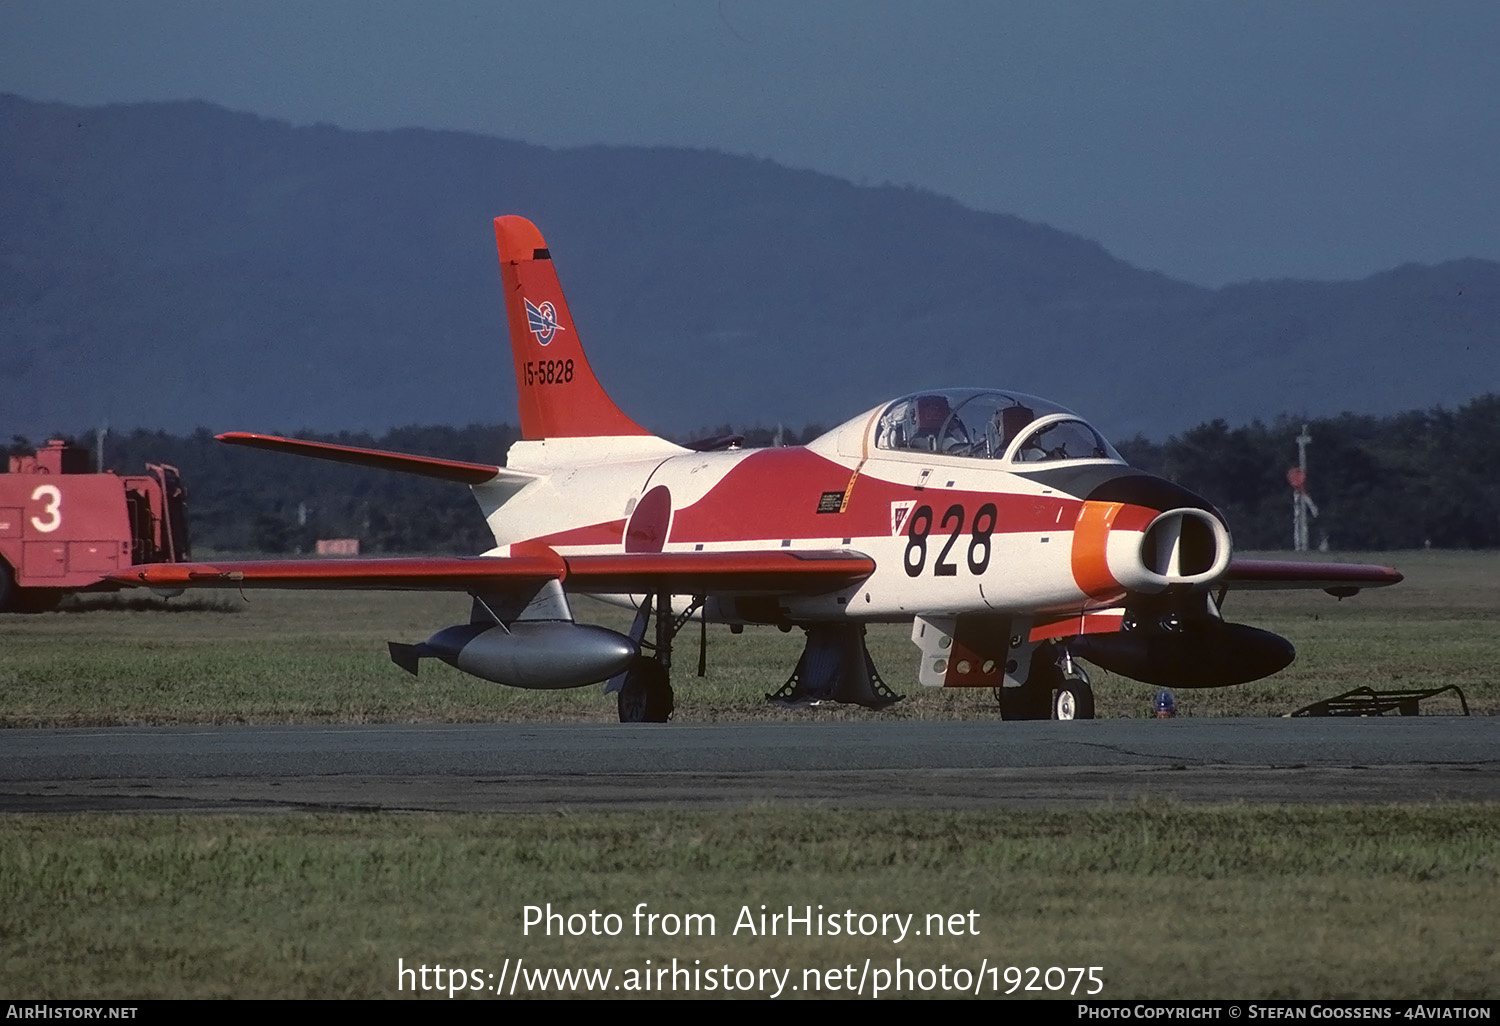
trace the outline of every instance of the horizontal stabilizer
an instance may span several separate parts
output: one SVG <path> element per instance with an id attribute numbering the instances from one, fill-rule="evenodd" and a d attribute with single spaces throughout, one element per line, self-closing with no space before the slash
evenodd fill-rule
<path id="1" fill-rule="evenodd" d="M 217 440 L 229 444 L 261 449 L 390 471 L 412 474 L 473 485 L 501 478 L 523 481 L 535 480 L 537 476 L 490 465 L 399 453 L 305 440 L 241 432 L 229 432 L 216 436 Z"/>

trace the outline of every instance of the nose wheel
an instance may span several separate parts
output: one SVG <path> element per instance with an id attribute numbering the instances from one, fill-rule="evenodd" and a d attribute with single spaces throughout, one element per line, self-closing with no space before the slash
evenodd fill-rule
<path id="1" fill-rule="evenodd" d="M 1000 703 L 1002 720 L 1064 720 L 1093 719 L 1095 715 L 1095 701 L 1090 681 L 1084 670 L 1064 654 L 1059 658 L 1045 648 L 1034 654 L 1026 683 L 1019 687 L 994 689 L 996 699 Z"/>
<path id="2" fill-rule="evenodd" d="M 1075 666 L 1072 674 L 1063 676 L 1062 681 L 1052 695 L 1051 718 L 1057 720 L 1093 719 L 1095 715 L 1095 700 L 1088 678 Z"/>

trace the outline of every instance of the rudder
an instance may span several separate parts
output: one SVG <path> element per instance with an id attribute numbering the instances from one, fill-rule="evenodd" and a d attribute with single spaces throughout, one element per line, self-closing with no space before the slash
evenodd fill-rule
<path id="1" fill-rule="evenodd" d="M 530 441 L 551 438 L 652 435 L 621 411 L 603 389 L 589 365 L 570 314 L 544 238 L 528 219 L 508 214 L 494 221 L 517 383 L 522 438 Z"/>

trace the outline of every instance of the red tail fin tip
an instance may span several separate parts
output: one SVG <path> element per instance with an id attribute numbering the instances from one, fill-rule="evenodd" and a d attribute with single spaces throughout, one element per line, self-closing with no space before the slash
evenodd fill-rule
<path id="1" fill-rule="evenodd" d="M 522 438 L 529 440 L 571 437 L 651 435 L 621 411 L 605 392 L 589 365 L 570 314 L 545 241 L 539 230 L 526 218 L 510 215 L 496 218 L 494 224 L 517 381 Z"/>

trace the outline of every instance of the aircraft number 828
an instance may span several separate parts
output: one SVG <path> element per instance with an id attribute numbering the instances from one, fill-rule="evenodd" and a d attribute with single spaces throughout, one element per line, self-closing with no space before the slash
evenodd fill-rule
<path id="1" fill-rule="evenodd" d="M 975 515 L 966 560 L 970 572 L 976 576 L 984 573 L 990 560 L 991 552 L 990 539 L 996 525 L 998 507 L 993 503 L 987 503 L 979 507 Z M 934 514 L 931 506 L 921 504 L 911 513 L 909 539 L 904 558 L 904 564 L 907 575 L 914 578 L 922 574 L 927 558 L 927 541 L 932 531 Z M 945 511 L 939 524 L 939 528 L 947 528 L 952 524 L 951 532 L 933 564 L 933 575 L 940 577 L 957 576 L 958 566 L 949 560 L 950 551 L 964 530 L 966 512 L 963 506 L 955 503 Z"/>

